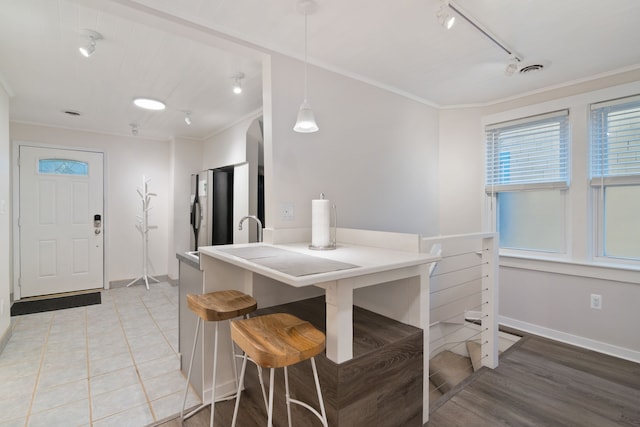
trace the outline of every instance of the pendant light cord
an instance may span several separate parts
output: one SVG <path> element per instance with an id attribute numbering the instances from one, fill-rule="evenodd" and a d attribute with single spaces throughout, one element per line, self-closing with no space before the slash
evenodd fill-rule
<path id="1" fill-rule="evenodd" d="M 308 15 L 305 11 L 304 17 L 305 15 L 305 35 L 304 56 L 304 100 L 306 103 L 307 99 L 307 42 L 308 44 L 307 37 L 308 39 L 307 30 L 307 19 Z"/>

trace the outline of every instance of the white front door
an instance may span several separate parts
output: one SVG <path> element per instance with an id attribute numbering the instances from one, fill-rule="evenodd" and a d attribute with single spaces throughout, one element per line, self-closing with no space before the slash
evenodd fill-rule
<path id="1" fill-rule="evenodd" d="M 25 146 L 20 146 L 19 177 L 20 194 L 19 209 L 20 255 L 20 297 L 44 295 L 103 287 L 103 264 L 104 260 L 103 241 L 103 153 Z"/>

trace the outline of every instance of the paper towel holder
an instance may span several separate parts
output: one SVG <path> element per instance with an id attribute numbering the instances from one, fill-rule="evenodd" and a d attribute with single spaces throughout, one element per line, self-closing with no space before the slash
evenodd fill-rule
<path id="1" fill-rule="evenodd" d="M 335 250 L 337 246 L 336 247 L 337 235 L 337 209 L 335 204 L 332 204 L 332 208 L 334 219 L 333 234 L 333 238 L 330 238 L 329 245 L 325 246 L 315 246 L 311 244 L 309 245 L 309 249 L 314 250 Z M 324 193 L 321 193 L 320 197 L 324 200 Z"/>

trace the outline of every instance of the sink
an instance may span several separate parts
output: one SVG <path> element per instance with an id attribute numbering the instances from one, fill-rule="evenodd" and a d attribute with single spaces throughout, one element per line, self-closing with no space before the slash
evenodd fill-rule
<path id="1" fill-rule="evenodd" d="M 290 251 L 265 245 L 263 245 L 245 247 L 218 249 L 220 251 L 278 271 L 296 277 L 353 268 L 358 266 L 346 263 Z"/>
<path id="2" fill-rule="evenodd" d="M 222 252 L 248 260 L 253 260 L 263 258 L 268 258 L 293 254 L 293 252 L 278 248 L 275 248 L 271 246 L 263 245 L 259 245 L 255 246 L 251 246 L 236 248 L 232 248 L 218 249 Z"/>

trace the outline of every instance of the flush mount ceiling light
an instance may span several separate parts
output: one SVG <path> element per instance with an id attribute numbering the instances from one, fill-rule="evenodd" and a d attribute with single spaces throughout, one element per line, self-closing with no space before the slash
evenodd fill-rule
<path id="1" fill-rule="evenodd" d="M 450 12 L 449 7 L 449 0 L 441 0 L 440 4 L 436 13 L 436 17 L 438 21 L 441 25 L 447 29 L 451 29 L 455 22 L 455 16 Z"/>
<path id="2" fill-rule="evenodd" d="M 518 69 L 519 63 L 523 61 L 523 57 L 501 40 L 486 27 L 480 23 L 477 19 L 473 18 L 468 12 L 464 11 L 461 7 L 450 0 L 444 0 L 447 7 L 453 10 L 462 18 L 503 51 L 508 54 L 510 59 L 505 69 L 505 74 L 509 76 L 513 75 Z"/>
<path id="3" fill-rule="evenodd" d="M 242 90 L 242 85 L 241 81 L 245 78 L 245 74 L 241 72 L 238 72 L 234 77 L 233 93 L 237 94 L 241 94 L 243 89 Z"/>
<path id="4" fill-rule="evenodd" d="M 307 18 L 309 14 L 313 14 L 317 9 L 317 3 L 313 0 L 298 0 L 298 11 L 304 15 L 305 19 L 305 34 L 304 57 L 304 99 L 299 109 L 296 123 L 293 129 L 295 132 L 304 133 L 311 133 L 319 130 L 315 120 L 314 114 L 307 99 L 307 40 L 308 36 L 307 31 Z"/>
<path id="5" fill-rule="evenodd" d="M 164 110 L 167 106 L 161 101 L 150 98 L 135 98 L 133 101 L 135 105 L 139 107 L 144 109 L 157 111 Z"/>
<path id="6" fill-rule="evenodd" d="M 87 58 L 91 56 L 95 51 L 96 46 L 96 42 L 103 39 L 103 36 L 99 33 L 93 30 L 89 29 L 83 29 L 81 35 L 89 40 L 83 46 L 79 47 L 79 51 L 83 56 Z"/>

